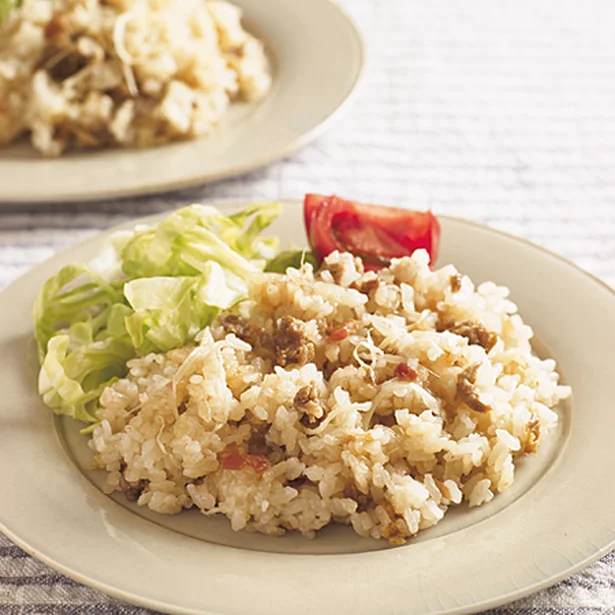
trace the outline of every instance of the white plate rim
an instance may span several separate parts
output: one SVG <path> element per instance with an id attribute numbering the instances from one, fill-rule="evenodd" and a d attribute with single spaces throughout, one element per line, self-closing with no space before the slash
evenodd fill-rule
<path id="1" fill-rule="evenodd" d="M 23 550 L 52 568 L 78 582 L 130 603 L 165 612 L 192 615 L 219 615 L 219 611 L 213 611 L 180 607 L 119 589 L 81 573 L 77 570 L 66 566 L 45 555 L 42 551 L 33 547 L 25 540 L 15 533 L 0 519 L 0 531 Z M 468 605 L 432 612 L 450 615 L 461 615 L 500 606 L 513 600 L 519 599 L 551 586 L 579 571 L 596 561 L 615 548 L 615 530 L 611 530 L 612 538 L 598 548 L 590 555 L 581 558 L 558 573 L 497 597 Z M 474 221 L 454 216 L 439 215 L 439 218 L 491 233 L 541 253 L 574 270 L 579 274 L 597 284 L 611 295 L 615 297 L 615 290 L 599 278 L 568 259 L 525 239 Z M 119 229 L 124 229 L 140 223 L 150 223 L 164 214 L 154 214 L 115 226 L 96 235 L 96 238 L 102 238 Z M 93 239 L 89 238 L 71 246 L 47 259 L 40 265 L 49 264 L 61 259 L 66 253 L 83 248 Z M 207 203 L 222 209 L 243 206 L 253 201 L 239 201 L 235 199 Z M 5 287 L 1 294 L 4 294 L 18 286 L 24 275 Z M 277 199 L 289 207 L 300 206 L 300 201 L 290 199 Z"/>

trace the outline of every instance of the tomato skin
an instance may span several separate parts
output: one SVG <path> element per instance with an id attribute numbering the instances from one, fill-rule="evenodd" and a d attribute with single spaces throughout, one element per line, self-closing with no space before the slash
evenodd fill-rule
<path id="1" fill-rule="evenodd" d="M 364 204 L 342 199 L 336 196 L 327 196 L 308 194 L 304 200 L 304 219 L 309 242 L 319 261 L 335 250 L 350 252 L 362 258 L 366 269 L 376 270 L 388 265 L 391 259 L 410 255 L 417 249 L 426 249 L 433 264 L 437 258 L 440 235 L 440 224 L 431 211 L 417 212 L 404 209 Z"/>
<path id="2" fill-rule="evenodd" d="M 316 208 L 313 203 L 309 206 L 313 207 L 309 220 L 309 225 L 308 238 L 311 246 L 317 258 L 322 261 L 328 254 L 336 250 L 343 251 L 347 251 L 342 244 L 338 241 L 334 231 L 337 217 L 344 212 L 339 199 L 334 196 L 323 198 Z"/>
<path id="3" fill-rule="evenodd" d="M 309 239 L 310 235 L 310 230 L 312 223 L 313 218 L 317 210 L 320 206 L 323 200 L 328 198 L 322 195 L 312 194 L 306 194 L 304 200 L 304 219 L 306 231 Z"/>

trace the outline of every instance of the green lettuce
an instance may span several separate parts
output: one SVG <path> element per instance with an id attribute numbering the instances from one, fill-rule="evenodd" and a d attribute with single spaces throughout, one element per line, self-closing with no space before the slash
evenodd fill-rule
<path id="1" fill-rule="evenodd" d="M 77 264 L 64 267 L 60 272 L 45 283 L 36 300 L 33 308 L 34 330 L 40 361 L 44 358 L 49 340 L 60 329 L 64 329 L 77 322 L 90 319 L 95 315 L 99 316 L 91 326 L 99 328 L 96 333 L 104 326 L 105 317 L 103 313 L 114 304 L 122 301 L 122 290 L 93 273 L 87 266 Z M 80 278 L 81 284 L 74 284 Z"/>
<path id="2" fill-rule="evenodd" d="M 192 276 L 201 274 L 208 262 L 214 261 L 227 270 L 244 279 L 263 269 L 267 261 L 274 256 L 278 249 L 276 238 L 262 238 L 258 236 L 281 212 L 281 204 L 274 203 L 255 206 L 231 216 L 224 216 L 216 209 L 210 206 L 194 205 L 175 211 L 154 228 L 140 229 L 124 246 L 121 255 L 124 273 L 133 277 L 172 276 Z"/>
<path id="3" fill-rule="evenodd" d="M 153 352 L 164 352 L 190 343 L 201 329 L 211 323 L 220 311 L 233 306 L 245 297 L 248 279 L 265 268 L 278 249 L 277 238 L 261 238 L 260 234 L 281 213 L 279 204 L 261 204 L 227 217 L 212 207 L 194 205 L 175 211 L 155 226 L 137 229 L 132 233 L 114 237 L 104 251 L 89 263 L 68 265 L 45 283 L 33 306 L 34 333 L 40 358 L 39 391 L 45 403 L 56 413 L 70 416 L 85 422 L 95 423 L 99 397 L 104 388 L 127 373 L 127 360 Z"/>
<path id="4" fill-rule="evenodd" d="M 121 341 L 109 338 L 105 341 L 88 344 L 71 351 L 71 337 L 67 334 L 59 334 L 51 338 L 39 374 L 39 392 L 44 402 L 57 414 L 67 415 L 85 422 L 93 422 L 97 420 L 94 413 L 102 390 L 117 378 L 125 374 L 125 362 L 133 356 L 133 349 Z"/>
<path id="5" fill-rule="evenodd" d="M 229 308 L 241 299 L 245 292 L 245 286 L 241 280 L 225 274 L 224 270 L 216 262 L 210 261 L 205 265 L 202 275 L 195 277 L 163 277 L 141 278 L 125 283 L 125 296 L 134 312 L 124 319 L 126 327 L 137 353 L 141 355 L 157 351 L 166 351 L 182 346 L 215 318 L 220 310 Z"/>
<path id="6" fill-rule="evenodd" d="M 269 261 L 265 268 L 265 272 L 270 272 L 284 274 L 288 268 L 300 268 L 303 264 L 308 263 L 314 267 L 314 270 L 317 270 L 319 266 L 318 260 L 311 251 L 303 250 L 290 250 L 282 252 Z"/>

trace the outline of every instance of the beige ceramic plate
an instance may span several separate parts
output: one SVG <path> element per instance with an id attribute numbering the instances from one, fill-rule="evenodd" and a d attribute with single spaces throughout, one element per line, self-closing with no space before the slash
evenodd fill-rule
<path id="1" fill-rule="evenodd" d="M 24 276 L 0 295 L 0 381 L 3 387 L 0 402 L 0 529 L 24 549 L 65 574 L 124 599 L 159 610 L 177 613 L 279 615 L 297 612 L 319 615 L 466 613 L 491 607 L 520 597 L 551 584 L 601 556 L 615 545 L 615 491 L 609 474 L 615 466 L 615 417 L 610 383 L 615 369 L 615 298 L 613 291 L 567 262 L 528 243 L 468 222 L 444 217 L 440 265 L 452 262 L 478 282 L 492 280 L 508 285 L 525 318 L 540 339 L 539 353 L 548 347 L 574 391 L 573 401 L 560 409 L 560 428 L 536 456 L 521 464 L 514 485 L 490 503 L 473 511 L 463 507 L 451 511 L 439 525 L 423 533 L 409 545 L 394 548 L 353 534 L 348 528 L 330 528 L 311 541 L 295 536 L 275 538 L 231 532 L 226 522 L 188 511 L 174 517 L 157 516 L 100 493 L 101 475 L 83 470 L 88 452 L 74 422 L 54 419 L 35 394 L 37 365 L 29 316 L 31 305 L 44 280 L 68 262 L 90 259 L 104 242 L 104 235 L 61 254 Z M 296 244 L 304 243 L 300 204 L 288 203 L 272 231 Z"/>
<path id="2" fill-rule="evenodd" d="M 97 152 L 72 154 L 58 159 L 44 160 L 26 144 L 0 150 L 0 202 L 25 203 L 92 200 L 172 190 L 247 172 L 287 155 L 316 137 L 338 116 L 356 89 L 364 63 L 363 43 L 357 29 L 345 14 L 330 0 L 232 0 L 243 9 L 247 28 L 265 41 L 272 63 L 274 78 L 273 90 L 259 103 L 234 105 L 217 130 L 210 137 L 143 150 L 108 150 Z"/>

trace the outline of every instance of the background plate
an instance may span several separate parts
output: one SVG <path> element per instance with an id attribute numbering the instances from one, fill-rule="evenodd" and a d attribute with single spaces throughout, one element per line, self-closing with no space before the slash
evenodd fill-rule
<path id="1" fill-rule="evenodd" d="M 341 111 L 358 85 L 364 62 L 363 41 L 351 20 L 331 0 L 232 0 L 244 10 L 246 28 L 265 41 L 272 63 L 274 78 L 272 90 L 263 101 L 251 104 L 235 104 L 211 136 L 142 150 L 120 149 L 75 153 L 56 159 L 44 159 L 27 144 L 0 150 L 1 183 L 0 201 L 14 203 L 44 203 L 92 200 L 174 190 L 247 172 L 287 155 L 318 136 Z"/>

